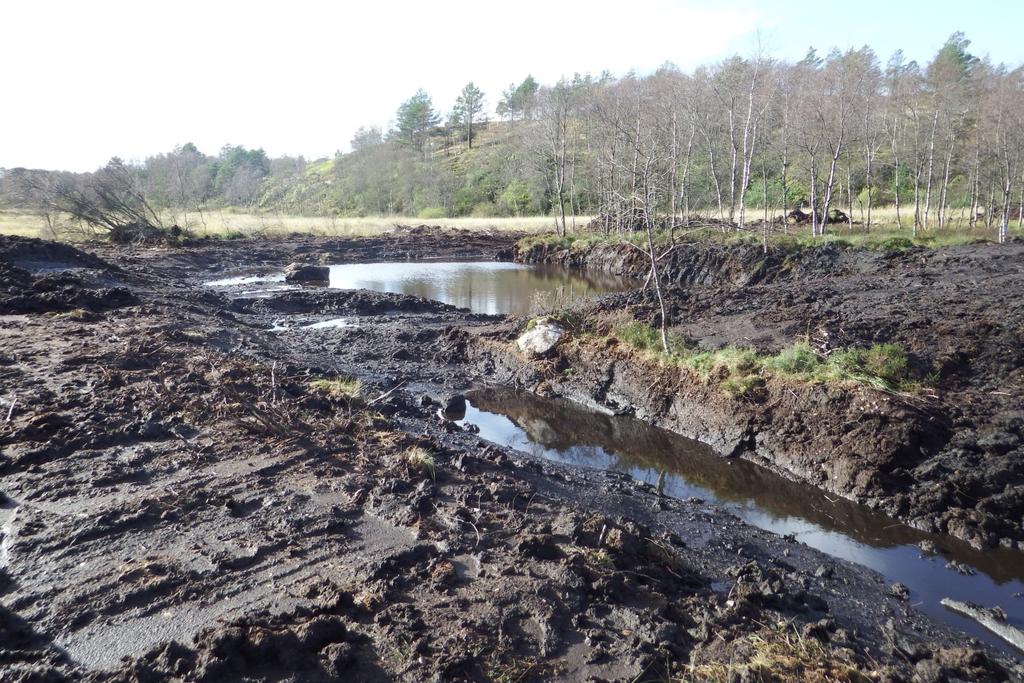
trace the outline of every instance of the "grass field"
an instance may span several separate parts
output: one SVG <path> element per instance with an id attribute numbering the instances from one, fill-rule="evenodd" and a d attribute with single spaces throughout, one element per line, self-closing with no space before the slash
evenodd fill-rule
<path id="1" fill-rule="evenodd" d="M 187 228 L 197 236 L 236 238 L 255 236 L 275 236 L 296 233 L 317 235 L 358 236 L 381 234 L 399 225 L 437 225 L 453 229 L 472 230 L 521 231 L 539 235 L 554 233 L 554 218 L 549 216 L 513 217 L 467 217 L 428 219 L 401 216 L 357 217 L 310 217 L 271 213 L 248 213 L 231 210 L 214 210 L 198 213 L 164 215 L 165 225 L 177 224 Z M 969 231 L 959 212 L 951 211 L 949 229 L 939 232 L 935 230 L 921 231 L 915 239 L 911 233 L 912 209 L 903 211 L 903 230 L 897 228 L 895 208 L 887 205 L 873 210 L 873 226 L 869 232 L 861 225 L 830 225 L 824 241 L 840 241 L 868 246 L 894 238 L 912 239 L 917 244 L 935 246 L 996 239 L 996 230 L 982 227 Z M 0 210 L 0 234 L 55 238 L 41 216 L 29 213 Z M 728 241 L 759 241 L 757 232 L 739 233 L 701 230 L 694 238 Z M 823 242 L 822 238 L 811 238 L 807 228 L 790 228 L 788 235 L 772 235 L 772 242 L 808 241 Z M 56 225 L 58 239 L 76 240 L 94 236 L 63 221 Z M 583 242 L 603 239 L 597 235 L 570 236 L 561 239 Z M 763 214 L 754 209 L 747 216 L 751 222 L 760 220 Z M 587 216 L 577 216 L 576 225 L 581 229 L 591 218 Z M 1021 235 L 1020 225 L 1011 221 L 1011 235 Z M 677 231 L 677 236 L 684 237 L 686 231 Z"/>

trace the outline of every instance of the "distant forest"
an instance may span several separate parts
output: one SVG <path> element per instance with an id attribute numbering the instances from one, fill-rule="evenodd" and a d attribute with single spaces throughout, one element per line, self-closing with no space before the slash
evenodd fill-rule
<path id="1" fill-rule="evenodd" d="M 492 100 L 470 82 L 445 115 L 421 89 L 399 107 L 392 129 L 361 128 L 351 140 L 351 151 L 317 161 L 291 157 L 269 158 L 262 149 L 228 146 L 212 157 L 188 143 L 136 165 L 115 160 L 91 175 L 15 169 L 0 171 L 0 206 L 67 211 L 69 202 L 96 199 L 97 184 L 116 182 L 114 202 L 127 202 L 146 215 L 187 215 L 222 206 L 312 215 L 500 216 L 551 215 L 562 230 L 570 229 L 577 215 L 598 215 L 609 229 L 628 227 L 634 218 L 684 223 L 697 214 L 742 227 L 755 221 L 773 221 L 797 207 L 807 212 L 814 232 L 822 232 L 837 208 L 876 223 L 871 211 L 885 204 L 887 222 L 918 228 L 972 227 L 980 220 L 990 227 L 1020 220 L 1024 207 L 1024 70 L 973 56 L 968 39 L 955 33 L 926 65 L 906 60 L 900 51 L 883 63 L 869 47 L 820 55 L 813 50 L 793 64 L 760 55 L 733 58 L 686 73 L 669 64 L 646 76 L 577 75 L 545 86 L 528 77 Z"/>

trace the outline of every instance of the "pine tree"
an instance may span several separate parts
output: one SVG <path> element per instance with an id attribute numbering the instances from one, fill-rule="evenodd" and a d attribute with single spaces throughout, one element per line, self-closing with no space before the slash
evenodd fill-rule
<path id="1" fill-rule="evenodd" d="M 484 96 L 482 91 L 470 81 L 463 89 L 456 101 L 452 116 L 460 121 L 466 132 L 467 145 L 472 149 L 473 127 L 474 122 L 479 121 L 484 109 Z"/>

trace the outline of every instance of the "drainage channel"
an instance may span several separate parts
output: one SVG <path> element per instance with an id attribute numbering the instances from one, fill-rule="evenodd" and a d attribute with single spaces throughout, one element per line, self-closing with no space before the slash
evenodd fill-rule
<path id="1" fill-rule="evenodd" d="M 912 604 L 932 617 L 1012 654 L 1006 643 L 973 621 L 941 607 L 942 598 L 1002 607 L 1008 615 L 1007 623 L 1024 628 L 1024 553 L 1005 549 L 981 551 L 954 537 L 921 532 L 846 499 L 831 496 L 812 486 L 791 481 L 751 462 L 720 457 L 709 446 L 655 427 L 634 418 L 604 415 L 566 400 L 543 399 L 527 392 L 488 389 L 469 393 L 465 417 L 460 422 L 478 426 L 482 439 L 568 465 L 619 471 L 657 487 L 664 495 L 683 499 L 695 497 L 717 504 L 751 525 L 782 535 L 788 535 L 826 554 L 874 569 L 891 582 L 899 582 L 910 588 Z"/>

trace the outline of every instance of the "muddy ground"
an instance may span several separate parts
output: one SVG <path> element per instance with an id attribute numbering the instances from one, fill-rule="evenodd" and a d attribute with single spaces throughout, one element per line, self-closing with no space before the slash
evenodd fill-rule
<path id="1" fill-rule="evenodd" d="M 437 404 L 481 379 L 480 344 L 504 344 L 516 324 L 409 296 L 311 288 L 259 297 L 209 290 L 201 282 L 229 271 L 290 263 L 511 256 L 512 236 L 433 234 L 428 231 L 369 239 L 247 241 L 125 251 L 97 245 L 80 249 L 32 240 L 0 238 L 0 588 L 0 679 L 122 681 L 189 680 L 493 680 L 500 681 L 821 678 L 891 680 L 1004 680 L 1020 676 L 1017 663 L 925 618 L 872 572 L 754 528 L 702 500 L 669 500 L 619 474 L 568 468 L 494 446 L 438 415 Z M 298 325 L 342 315 L 359 325 L 313 336 Z M 322 381 L 355 376 L 364 382 L 357 396 Z M 679 298 L 679 306 L 737 306 L 720 284 L 718 305 Z"/>

